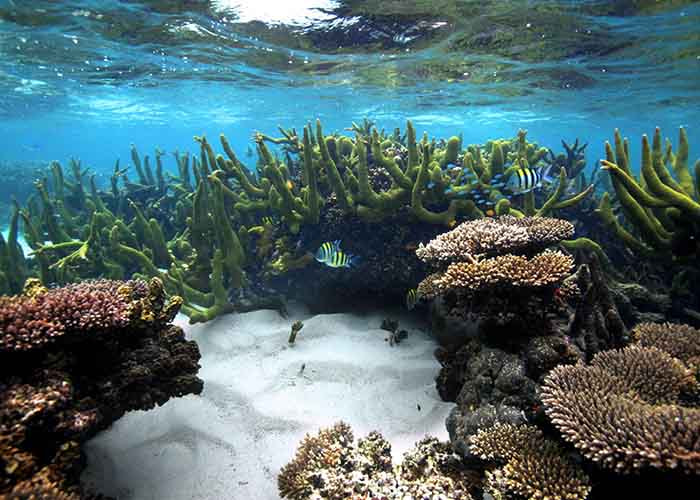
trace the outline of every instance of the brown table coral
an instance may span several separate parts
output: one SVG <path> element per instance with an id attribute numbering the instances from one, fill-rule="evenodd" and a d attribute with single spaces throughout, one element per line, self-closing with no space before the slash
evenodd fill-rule
<path id="1" fill-rule="evenodd" d="M 436 264 L 472 261 L 478 256 L 511 253 L 522 253 L 528 251 L 538 251 L 573 236 L 574 226 L 566 220 L 543 217 L 529 217 L 517 218 L 513 216 L 499 216 L 501 217 L 476 219 L 462 223 L 453 230 L 439 235 L 426 245 L 420 244 L 415 253 L 422 261 Z"/>
<path id="2" fill-rule="evenodd" d="M 697 382 L 691 370 L 679 359 L 656 347 L 633 345 L 621 350 L 606 351 L 596 355 L 590 365 L 560 366 L 551 371 L 544 381 L 542 397 L 547 415 L 566 440 L 574 444 L 584 456 L 606 468 L 625 473 L 643 469 L 654 468 L 665 470 L 679 469 L 687 472 L 700 473 L 700 409 L 686 406 L 684 396 L 697 392 Z"/>

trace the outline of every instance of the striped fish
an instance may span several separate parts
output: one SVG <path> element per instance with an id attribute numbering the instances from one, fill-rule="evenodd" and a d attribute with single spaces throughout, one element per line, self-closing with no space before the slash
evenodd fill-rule
<path id="1" fill-rule="evenodd" d="M 358 257 L 343 252 L 340 248 L 340 240 L 334 240 L 336 241 L 322 243 L 315 255 L 315 259 L 319 262 L 324 264 L 329 267 L 337 268 L 344 267 L 351 267 L 357 263 Z"/>
<path id="2" fill-rule="evenodd" d="M 541 168 L 519 168 L 512 172 L 505 186 L 505 188 L 515 194 L 521 194 L 529 192 L 542 186 L 542 181 L 549 183 L 553 180 L 549 175 L 549 168 L 545 167 Z"/>
<path id="3" fill-rule="evenodd" d="M 407 291 L 406 298 L 405 297 L 406 308 L 409 310 L 413 310 L 418 302 L 418 298 L 416 289 L 412 288 Z"/>

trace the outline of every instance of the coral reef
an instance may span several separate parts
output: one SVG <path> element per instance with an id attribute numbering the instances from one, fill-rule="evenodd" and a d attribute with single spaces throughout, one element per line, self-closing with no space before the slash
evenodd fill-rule
<path id="1" fill-rule="evenodd" d="M 416 444 L 415 448 L 406 453 L 401 464 L 392 465 L 390 444 L 377 432 L 372 432 L 366 437 L 355 443 L 351 428 L 342 421 L 329 428 L 320 430 L 316 435 L 307 435 L 302 441 L 293 460 L 282 468 L 278 477 L 278 486 L 281 497 L 296 500 L 301 500 L 314 498 L 336 500 L 375 498 L 432 498 L 471 499 L 468 489 L 472 486 L 473 478 L 453 455 L 449 444 L 439 442 L 436 438 L 427 437 Z"/>
<path id="2" fill-rule="evenodd" d="M 46 289 L 34 281 L 29 283 L 22 296 L 0 297 L 0 496 L 6 498 L 93 498 L 81 489 L 79 477 L 84 465 L 81 445 L 130 410 L 149 409 L 166 402 L 169 398 L 202 391 L 202 381 L 197 377 L 199 352 L 195 342 L 185 340 L 183 331 L 169 323 L 182 303 L 178 298 L 165 299 L 162 282 L 154 278 L 150 282 L 138 281 L 121 282 L 105 280 L 78 284 L 63 288 Z"/>
<path id="3" fill-rule="evenodd" d="M 569 282 L 578 289 L 578 297 L 572 301 L 575 310 L 571 315 L 571 319 L 567 327 L 567 336 L 576 347 L 589 359 L 599 352 L 608 349 L 622 347 L 628 340 L 628 332 L 610 288 L 608 276 L 603 272 L 602 267 L 597 259 L 593 258 L 588 264 L 582 264 Z"/>
<path id="4" fill-rule="evenodd" d="M 445 293 L 451 291 L 462 291 L 466 293 L 476 294 L 484 290 L 494 289 L 521 288 L 537 289 L 560 283 L 569 275 L 573 266 L 573 258 L 558 251 L 545 251 L 538 254 L 531 259 L 518 255 L 506 254 L 472 263 L 468 262 L 460 262 L 449 265 L 445 272 L 438 277 L 432 279 L 432 288 L 436 289 L 438 293 Z"/>
<path id="5" fill-rule="evenodd" d="M 596 354 L 589 366 L 581 364 L 557 367 L 545 378 L 541 393 L 546 413 L 566 440 L 572 443 L 586 457 L 603 467 L 624 473 L 651 468 L 697 473 L 700 469 L 700 410 L 685 403 L 687 397 L 697 393 L 698 385 L 693 373 L 683 362 L 657 347 L 647 347 L 642 344 Z M 641 326 L 641 338 L 648 336 L 649 325 Z"/>
<path id="6" fill-rule="evenodd" d="M 603 169 L 609 171 L 616 198 L 622 207 L 626 223 L 621 222 L 613 213 L 609 194 L 602 197 L 597 213 L 625 245 L 640 255 L 652 255 L 656 258 L 697 261 L 700 251 L 700 243 L 698 239 L 700 219 L 700 202 L 697 185 L 698 179 L 694 180 L 689 165 L 689 146 L 685 130 L 681 128 L 679 134 L 678 150 L 674 152 L 669 140 L 662 147 L 661 132 L 656 128 L 651 145 L 646 135 L 642 137 L 640 177 L 635 177 L 629 157 L 629 144 L 616 129 L 614 139 L 614 147 L 606 142 L 606 159 L 601 161 Z M 700 169 L 700 160 L 694 167 L 696 174 Z"/>
<path id="7" fill-rule="evenodd" d="M 511 323 L 525 319 L 538 319 L 536 323 L 529 323 L 534 333 L 543 329 L 536 326 L 544 320 L 547 312 L 557 308 L 557 299 L 564 281 L 571 273 L 574 258 L 558 251 L 542 250 L 572 235 L 573 227 L 568 222 L 554 218 L 501 216 L 464 222 L 451 231 L 437 236 L 427 244 L 418 246 L 416 253 L 420 258 L 438 269 L 423 280 L 417 288 L 419 298 L 439 301 L 449 316 L 476 317 L 486 322 Z"/>
<path id="8" fill-rule="evenodd" d="M 684 324 L 662 323 L 641 323 L 632 328 L 631 335 L 635 342 L 640 346 L 657 348 L 680 360 L 687 366 L 696 371 L 700 368 L 700 330 Z"/>
<path id="9" fill-rule="evenodd" d="M 370 122 L 353 127 L 354 136 L 325 133 L 319 121 L 302 129 L 280 129 L 282 138 L 254 134 L 258 158 L 255 167 L 243 165 L 224 136 L 219 137 L 223 154 L 217 154 L 205 136 L 196 137 L 200 155 L 174 153 L 177 175 L 167 172 L 162 151 L 156 150 L 153 163 L 132 146 L 130 167 L 124 168 L 117 161 L 107 190 L 98 189 L 94 175 L 73 159 L 67 174 L 58 162 L 51 163 L 49 175 L 36 182 L 37 193 L 13 218 L 22 222 L 25 237 L 33 252 L 27 266 L 18 266 L 15 240 L 0 244 L 0 290 L 17 294 L 26 276 L 39 276 L 44 283 L 64 283 L 93 278 L 160 277 L 168 293 L 183 296 L 183 311 L 196 323 L 253 303 L 268 304 L 271 294 L 277 297 L 297 291 L 288 281 L 315 271 L 311 255 L 324 239 L 352 239 L 359 248 L 347 249 L 363 257 L 360 272 L 330 274 L 324 269 L 308 292 L 331 297 L 330 288 L 402 295 L 424 269 L 403 248 L 423 239 L 434 237 L 440 226 L 452 226 L 464 218 L 482 218 L 494 209 L 499 215 L 545 215 L 579 203 L 589 194 L 588 188 L 566 199 L 566 168 L 560 169 L 560 183 L 537 209 L 533 192 L 508 200 L 494 178 L 499 175 L 506 179 L 518 168 L 541 168 L 547 150 L 527 141 L 525 130 L 517 138 L 464 147 L 458 137 L 441 140 L 417 137 L 412 122 L 407 122 L 405 133 L 377 131 Z M 273 144 L 285 157 L 275 156 L 267 144 Z M 392 283 L 384 279 L 389 273 L 397 278 Z"/>
<path id="10" fill-rule="evenodd" d="M 19 243 L 19 206 L 17 202 L 14 202 L 8 230 L 7 241 L 0 231 L 0 294 L 4 294 L 19 293 L 21 290 L 28 273 L 29 267 Z"/>
<path id="11" fill-rule="evenodd" d="M 587 498 L 591 488 L 589 480 L 581 468 L 566 456 L 566 451 L 554 441 L 544 437 L 541 431 L 533 426 L 525 425 L 497 424 L 472 436 L 469 450 L 483 460 L 497 464 L 497 468 L 487 471 L 484 491 L 496 498 L 521 498 L 532 500 L 545 498 L 552 499 L 583 500 Z"/>

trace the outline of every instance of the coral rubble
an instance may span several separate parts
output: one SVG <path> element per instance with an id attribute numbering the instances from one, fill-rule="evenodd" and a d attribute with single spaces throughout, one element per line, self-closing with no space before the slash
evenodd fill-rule
<path id="1" fill-rule="evenodd" d="M 472 498 L 468 491 L 474 479 L 454 456 L 448 443 L 443 443 L 434 438 L 426 437 L 405 455 L 401 464 L 392 465 L 390 444 L 376 431 L 355 443 L 351 428 L 346 423 L 340 422 L 329 428 L 320 430 L 317 435 L 307 435 L 302 441 L 293 460 L 282 468 L 278 477 L 278 486 L 281 497 L 289 499 L 300 500 L 313 498 L 335 500 L 358 500 L 370 498 L 444 498 L 468 500 Z"/>

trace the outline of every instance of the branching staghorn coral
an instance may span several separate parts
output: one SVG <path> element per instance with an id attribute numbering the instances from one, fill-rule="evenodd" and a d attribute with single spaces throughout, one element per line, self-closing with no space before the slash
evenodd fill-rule
<path id="1" fill-rule="evenodd" d="M 482 148 L 470 145 L 465 151 L 458 136 L 442 141 L 418 136 L 410 121 L 403 134 L 356 127 L 352 136 L 325 133 L 319 120 L 300 131 L 283 129 L 280 140 L 260 134 L 254 135 L 258 157 L 256 166 L 245 166 L 224 135 L 220 135 L 221 155 L 205 136 L 194 137 L 199 146 L 199 155 L 175 154 L 177 176 L 166 173 L 162 151 L 156 150 L 154 167 L 132 147 L 130 167 L 124 168 L 116 162 L 108 190 L 100 190 L 89 170 L 73 159 L 67 174 L 59 163 L 53 163 L 48 177 L 37 182 L 37 194 L 14 218 L 23 224 L 24 235 L 33 252 L 25 272 L 15 256 L 16 243 L 0 244 L 0 288 L 16 294 L 27 276 L 39 276 L 44 283 L 62 283 L 101 277 L 114 279 L 159 277 L 169 293 L 183 296 L 185 314 L 193 314 L 193 321 L 203 321 L 231 310 L 228 296 L 245 294 L 250 271 L 264 283 L 311 263 L 307 249 L 297 248 L 292 240 L 305 226 L 323 223 L 321 214 L 330 210 L 367 223 L 379 223 L 391 217 L 408 217 L 407 224 L 422 223 L 453 226 L 458 219 L 484 217 L 473 193 L 489 191 L 497 213 L 507 214 L 511 206 L 492 184 L 493 177 L 516 166 L 535 165 L 543 160 L 546 150 L 528 142 L 523 131 L 515 140 L 493 141 Z M 512 214 L 533 213 L 542 215 L 563 206 L 558 188 L 540 210 L 512 209 Z M 269 143 L 283 146 L 284 159 L 268 148 Z M 218 251 L 223 272 L 214 271 Z M 262 220 L 274 219 L 273 229 Z"/>
<path id="2" fill-rule="evenodd" d="M 470 438 L 470 451 L 483 460 L 497 464 L 497 468 L 487 471 L 485 490 L 497 499 L 522 498 L 529 500 L 549 499 L 554 500 L 585 500 L 591 489 L 590 482 L 582 469 L 567 458 L 565 450 L 554 441 L 545 438 L 540 430 L 530 425 L 496 424 L 490 428 L 481 430 Z"/>
<path id="3" fill-rule="evenodd" d="M 415 448 L 406 453 L 401 464 L 392 466 L 390 444 L 376 431 L 354 444 L 352 431 L 347 424 L 340 422 L 329 428 L 320 430 L 316 435 L 307 435 L 302 441 L 293 460 L 282 468 L 278 476 L 278 487 L 281 497 L 293 500 L 318 499 L 341 500 L 359 500 L 369 498 L 403 498 L 407 496 L 414 498 L 449 498 L 457 500 L 471 500 L 468 490 L 470 483 L 469 475 L 453 456 L 450 445 L 428 437 L 417 443 Z"/>
<path id="4" fill-rule="evenodd" d="M 28 269 L 28 265 L 19 243 L 19 205 L 15 200 L 10 220 L 7 241 L 2 233 L 0 233 L 0 294 L 8 294 L 19 293 L 27 276 Z"/>
<path id="5" fill-rule="evenodd" d="M 665 258 L 681 258 L 697 256 L 700 251 L 697 241 L 700 223 L 700 195 L 698 187 L 700 168 L 700 160 L 694 165 L 695 180 L 689 166 L 689 146 L 685 130 L 680 127 L 678 149 L 675 153 L 669 140 L 663 148 L 660 129 L 656 127 L 651 146 L 646 134 L 642 138 L 640 177 L 634 175 L 629 158 L 629 145 L 627 139 L 623 139 L 619 131 L 615 130 L 614 147 L 606 142 L 606 159 L 601 161 L 602 169 L 607 170 L 610 174 L 616 197 L 624 212 L 627 224 L 620 222 L 613 212 L 610 196 L 606 194 L 601 200 L 598 210 L 600 217 L 618 236 L 627 247 L 642 254 Z"/>
<path id="6" fill-rule="evenodd" d="M 683 394 L 697 390 L 697 382 L 691 371 L 680 360 L 657 348 L 634 345 L 622 349 L 602 352 L 594 357 L 590 365 L 560 366 L 553 369 L 545 379 L 542 391 L 542 399 L 547 414 L 556 428 L 586 457 L 603 467 L 622 473 L 627 473 L 648 468 L 675 469 L 697 474 L 700 470 L 700 409 L 687 407 L 681 403 Z"/>

